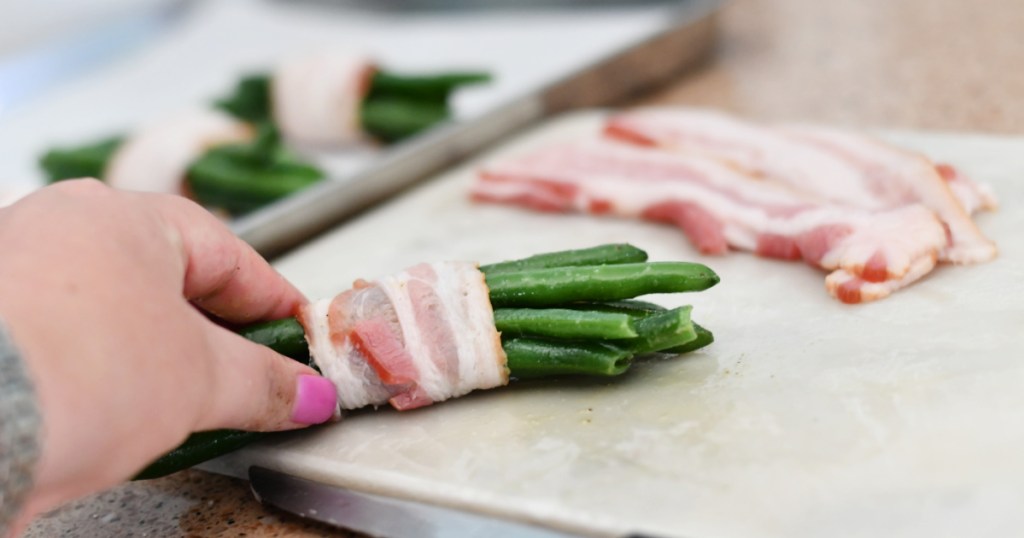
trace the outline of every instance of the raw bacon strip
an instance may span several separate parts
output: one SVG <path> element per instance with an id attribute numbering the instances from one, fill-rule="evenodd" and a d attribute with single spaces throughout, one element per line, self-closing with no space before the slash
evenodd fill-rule
<path id="1" fill-rule="evenodd" d="M 156 122 L 133 135 L 120 146 L 114 154 L 104 173 L 104 181 L 117 189 L 174 194 L 184 194 L 184 181 L 189 165 L 210 148 L 219 145 L 250 140 L 254 134 L 251 127 L 217 110 L 198 110 Z"/>
<path id="2" fill-rule="evenodd" d="M 305 329 L 312 356 L 323 374 L 334 382 L 337 388 L 339 405 L 342 409 L 354 409 L 369 405 L 379 405 L 386 402 L 392 394 L 379 378 L 361 351 L 355 348 L 350 336 L 355 324 L 353 320 L 365 317 L 372 305 L 384 307 L 377 299 L 384 299 L 381 293 L 374 294 L 367 290 L 348 290 L 334 299 L 324 299 L 303 307 L 299 312 L 298 319 Z"/>
<path id="3" fill-rule="evenodd" d="M 489 291 L 483 275 L 474 264 L 447 264 L 447 270 L 441 271 L 437 289 L 450 320 L 450 326 L 461 335 L 455 338 L 459 359 L 456 376 L 459 382 L 459 390 L 463 394 L 475 389 L 480 383 L 495 386 L 507 384 L 509 373 L 499 334 L 494 326 L 494 315 L 490 303 Z"/>
<path id="4" fill-rule="evenodd" d="M 474 264 L 455 262 L 418 265 L 374 282 L 357 281 L 354 287 L 331 300 L 322 301 L 303 307 L 298 317 L 306 331 L 312 355 L 322 372 L 337 384 L 341 408 L 351 409 L 388 402 L 398 410 L 411 409 L 465 394 L 473 390 L 504 385 L 509 381 L 505 357 L 493 319 L 493 313 L 483 275 Z"/>
<path id="5" fill-rule="evenodd" d="M 375 68 L 372 61 L 365 56 L 334 53 L 322 53 L 282 63 L 273 73 L 271 93 L 273 115 L 283 134 L 292 140 L 310 144 L 333 145 L 355 142 L 361 138 L 360 106 L 369 89 L 371 78 Z"/>
<path id="6" fill-rule="evenodd" d="M 931 211 L 919 204 L 880 212 L 831 204 L 770 180 L 752 178 L 712 159 L 624 145 L 602 139 L 560 145 L 486 166 L 473 187 L 473 196 L 480 200 L 536 206 L 531 196 L 542 198 L 546 210 L 592 212 L 595 205 L 613 215 L 667 221 L 679 226 L 704 253 L 723 253 L 726 246 L 784 259 L 803 259 L 826 270 L 840 270 L 866 282 L 902 281 L 904 285 L 923 276 L 920 259 L 934 259 L 947 242 L 944 228 Z M 883 297 L 882 293 L 862 293 L 864 300 Z"/>
<path id="7" fill-rule="evenodd" d="M 493 313 L 482 274 L 472 264 L 450 263 L 422 264 L 398 274 L 382 278 L 379 284 L 394 306 L 399 323 L 403 329 L 406 347 L 415 358 L 418 371 L 417 385 L 434 401 L 462 395 L 476 388 L 488 388 L 508 383 L 499 336 L 493 324 Z"/>
<path id="8" fill-rule="evenodd" d="M 396 394 L 388 400 L 397 409 L 409 409 L 429 405 L 434 400 L 419 386 L 418 379 L 419 372 L 415 358 L 404 348 L 400 337 L 392 332 L 386 323 L 377 319 L 365 319 L 355 324 L 351 337 L 355 347 L 363 356 L 375 371 L 381 382 Z"/>
<path id="9" fill-rule="evenodd" d="M 789 137 L 815 147 L 858 170 L 882 199 L 888 200 L 890 207 L 912 203 L 920 203 L 933 210 L 949 229 L 952 243 L 940 254 L 940 259 L 960 263 L 978 263 L 992 260 L 997 254 L 996 245 L 984 236 L 970 217 L 971 200 L 958 200 L 949 182 L 940 174 L 937 165 L 922 155 L 890 146 L 863 136 L 825 128 L 800 126 L 785 128 L 783 132 Z M 951 177 L 961 185 L 961 193 L 981 196 L 980 189 L 962 188 L 973 183 L 955 172 Z"/>
<path id="10" fill-rule="evenodd" d="M 670 148 L 676 151 L 707 156 L 724 161 L 752 174 L 789 185 L 837 204 L 867 209 L 888 209 L 920 203 L 935 211 L 950 230 L 951 245 L 940 254 L 942 259 L 959 263 L 987 262 L 996 255 L 995 245 L 980 232 L 968 215 L 976 209 L 995 208 L 995 200 L 988 190 L 949 168 L 933 163 L 921 155 L 897 149 L 866 137 L 830 129 L 801 127 L 774 129 L 758 126 L 713 111 L 673 108 L 669 109 L 643 109 L 615 116 L 606 123 L 605 133 L 614 138 L 640 144 Z"/>
<path id="11" fill-rule="evenodd" d="M 973 214 L 981 210 L 992 211 L 998 209 L 998 202 L 988 185 L 975 182 L 952 166 L 944 163 L 939 163 L 935 167 L 940 176 L 944 179 L 955 196 L 968 214 Z"/>
<path id="12" fill-rule="evenodd" d="M 826 277 L 826 287 L 831 294 L 844 303 L 853 304 L 881 299 L 919 279 L 932 270 L 936 262 L 936 256 L 925 256 L 917 259 L 903 278 L 874 282 L 862 277 L 855 276 L 844 270 L 837 270 Z"/>
<path id="13" fill-rule="evenodd" d="M 869 209 L 879 209 L 886 206 L 861 179 L 858 171 L 817 150 L 783 136 L 772 130 L 709 110 L 678 108 L 642 108 L 613 116 L 605 124 L 605 134 L 612 138 L 650 146 L 667 148 L 683 153 L 701 155 L 726 162 L 749 174 L 791 185 L 802 192 L 815 193 L 822 198 L 836 203 Z"/>

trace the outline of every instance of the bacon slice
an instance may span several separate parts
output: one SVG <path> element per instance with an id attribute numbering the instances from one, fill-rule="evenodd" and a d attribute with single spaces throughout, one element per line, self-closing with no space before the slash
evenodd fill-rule
<path id="1" fill-rule="evenodd" d="M 992 211 L 998 209 L 998 203 L 989 185 L 975 182 L 951 165 L 939 162 L 935 167 L 942 179 L 946 181 L 950 189 L 968 214 L 973 214 L 981 210 Z"/>
<path id="2" fill-rule="evenodd" d="M 704 155 L 727 162 L 749 173 L 793 186 L 801 191 L 814 194 L 835 204 L 874 210 L 896 208 L 919 202 L 934 211 L 950 231 L 950 245 L 940 253 L 940 259 L 960 263 L 978 263 L 991 260 L 997 253 L 994 243 L 985 237 L 969 216 L 977 209 L 995 209 L 996 203 L 987 187 L 976 184 L 947 165 L 937 165 L 922 155 L 890 146 L 865 136 L 827 128 L 798 126 L 776 129 L 759 126 L 713 111 L 679 108 L 665 109 L 642 109 L 615 116 L 607 122 L 605 133 L 617 139 L 692 154 Z"/>
<path id="3" fill-rule="evenodd" d="M 271 92 L 273 115 L 285 136 L 295 141 L 309 144 L 332 145 L 350 144 L 359 140 L 362 136 L 360 120 L 360 106 L 367 93 L 375 67 L 370 59 L 361 55 L 343 54 L 334 52 L 312 55 L 282 63 L 272 75 Z"/>
<path id="4" fill-rule="evenodd" d="M 593 140 L 557 145 L 485 166 L 471 190 L 477 200 L 512 203 L 548 211 L 594 212 L 669 222 L 679 226 L 701 252 L 720 255 L 730 248 L 746 250 L 768 257 L 799 259 L 833 272 L 828 290 L 838 298 L 854 302 L 879 299 L 925 275 L 947 242 L 944 228 L 932 211 L 918 204 L 887 210 L 870 210 L 838 205 L 770 179 L 753 178 L 713 159 L 626 145 L 607 140 Z M 861 293 L 839 294 L 853 287 Z M 865 284 L 845 284 L 857 279 Z"/>
<path id="5" fill-rule="evenodd" d="M 303 307 L 298 317 L 306 331 L 312 355 L 323 374 L 332 380 L 338 388 L 340 406 L 345 410 L 387 403 L 400 410 L 412 409 L 466 394 L 472 390 L 491 388 L 508 383 L 506 358 L 493 322 L 493 313 L 483 275 L 472 263 L 444 262 L 418 265 L 374 282 L 357 281 L 353 288 L 331 299 L 322 300 Z"/>
<path id="6" fill-rule="evenodd" d="M 173 194 L 184 194 L 184 181 L 189 165 L 211 147 L 229 143 L 246 141 L 252 138 L 253 132 L 251 127 L 221 112 L 214 110 L 196 110 L 154 122 L 133 135 L 120 146 L 114 154 L 104 173 L 104 179 L 109 185 L 118 189 Z"/>
<path id="7" fill-rule="evenodd" d="M 949 181 L 943 177 L 937 165 L 922 155 L 890 146 L 863 136 L 831 129 L 799 126 L 784 129 L 787 136 L 812 146 L 861 171 L 862 175 L 881 199 L 887 200 L 890 207 L 914 203 L 920 203 L 933 210 L 948 228 L 951 242 L 940 255 L 940 259 L 957 263 L 978 263 L 991 260 L 998 254 L 995 244 L 984 236 L 970 217 L 971 206 L 978 205 L 985 209 L 995 208 L 988 202 L 981 189 L 947 165 L 943 168 L 952 172 Z M 955 191 L 950 186 L 955 183 L 961 187 Z M 958 199 L 956 192 L 962 193 L 963 199 Z"/>
<path id="8" fill-rule="evenodd" d="M 375 287 L 358 287 L 344 292 L 332 299 L 324 299 L 307 305 L 300 310 L 298 318 L 304 327 L 313 357 L 323 374 L 334 382 L 338 390 L 339 406 L 344 409 L 354 409 L 368 405 L 377 405 L 387 402 L 392 393 L 379 378 L 367 359 L 350 338 L 356 321 L 360 319 L 386 319 L 390 311 L 386 297 Z"/>

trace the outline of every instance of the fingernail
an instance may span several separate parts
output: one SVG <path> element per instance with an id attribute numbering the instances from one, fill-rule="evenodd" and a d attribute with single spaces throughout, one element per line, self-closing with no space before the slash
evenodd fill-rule
<path id="1" fill-rule="evenodd" d="M 334 385 L 330 380 L 320 376 L 312 375 L 301 375 L 298 379 L 295 403 L 293 409 L 291 418 L 293 422 L 304 424 L 318 424 L 326 421 L 334 415 L 337 405 L 337 393 Z"/>

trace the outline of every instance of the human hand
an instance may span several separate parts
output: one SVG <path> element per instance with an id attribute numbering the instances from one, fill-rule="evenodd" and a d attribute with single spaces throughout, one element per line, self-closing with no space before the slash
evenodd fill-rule
<path id="1" fill-rule="evenodd" d="M 335 409 L 335 387 L 312 369 L 248 341 L 211 321 L 207 314 L 235 324 L 290 316 L 305 299 L 258 255 L 201 207 L 180 197 L 115 191 L 94 180 L 60 182 L 0 211 L 0 319 L 6 323 L 33 379 L 42 415 L 42 451 L 34 477 L 34 489 L 23 512 L 22 524 L 33 514 L 128 479 L 148 463 L 179 444 L 192 432 L 220 428 L 268 431 L 295 428 L 330 419 Z"/>

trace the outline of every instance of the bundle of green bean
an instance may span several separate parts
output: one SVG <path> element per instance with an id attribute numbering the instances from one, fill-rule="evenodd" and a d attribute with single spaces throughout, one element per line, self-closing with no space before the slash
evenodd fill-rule
<path id="1" fill-rule="evenodd" d="M 403 75 L 378 70 L 373 76 L 368 93 L 360 105 L 360 120 L 363 131 L 384 142 L 395 142 L 416 134 L 450 117 L 450 97 L 460 87 L 490 81 L 489 74 L 475 72 L 426 75 Z M 269 74 L 258 74 L 245 77 L 240 81 L 231 95 L 216 102 L 216 106 L 242 120 L 255 123 L 273 122 L 271 98 L 271 83 Z"/>
<path id="2" fill-rule="evenodd" d="M 275 127 L 270 124 L 260 124 L 254 139 L 250 142 L 221 145 L 209 149 L 189 166 L 184 182 L 191 197 L 204 206 L 223 210 L 233 215 L 242 215 L 307 187 L 327 177 L 320 169 L 304 161 L 284 146 Z M 108 163 L 125 138 L 113 137 L 96 144 L 76 148 L 51 150 L 43 156 L 41 163 L 51 182 L 82 177 L 102 178 Z"/>
<path id="3" fill-rule="evenodd" d="M 304 161 L 283 145 L 275 127 L 270 124 L 261 124 L 256 138 L 248 143 L 223 145 L 210 149 L 189 166 L 186 179 L 188 190 L 194 199 L 204 206 L 222 209 L 234 215 L 242 215 L 303 189 L 325 178 L 326 174 L 316 167 Z"/>
<path id="4" fill-rule="evenodd" d="M 656 352 L 687 353 L 712 343 L 713 334 L 690 320 L 690 306 L 670 309 L 632 298 L 646 294 L 700 291 L 715 285 L 720 279 L 712 270 L 701 264 L 680 262 L 647 262 L 647 253 L 629 244 L 611 244 L 585 249 L 548 253 L 513 261 L 481 266 L 488 285 L 497 329 L 502 333 L 502 344 L 512 378 L 518 380 L 565 375 L 616 376 L 625 372 L 637 356 Z M 163 476 L 233 451 L 270 433 L 219 430 L 194 434 L 181 446 L 150 465 L 135 478 L 144 479 Z M 293 318 L 249 325 L 238 333 L 296 360 L 309 362 L 309 351 L 302 326 Z"/>

